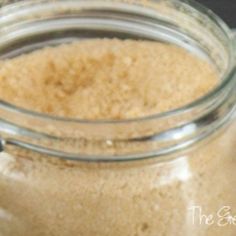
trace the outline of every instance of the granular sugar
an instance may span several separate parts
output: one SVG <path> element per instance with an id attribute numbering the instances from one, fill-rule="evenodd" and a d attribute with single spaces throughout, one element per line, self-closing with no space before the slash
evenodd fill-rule
<path id="1" fill-rule="evenodd" d="M 101 119 L 125 119 L 142 117 L 171 110 L 188 104 L 204 95 L 215 87 L 218 82 L 216 70 L 205 61 L 196 57 L 179 47 L 163 43 L 144 41 L 108 39 L 97 39 L 77 42 L 52 48 L 47 48 L 6 61 L 0 66 L 0 98 L 14 104 L 31 110 L 59 116 L 94 120 Z"/>
<path id="2" fill-rule="evenodd" d="M 56 164 L 48 161 L 50 157 L 39 158 L 31 153 L 23 155 L 16 150 L 10 154 L 2 153 L 0 157 L 0 236 L 223 236 L 236 236 L 236 226 L 228 225 L 219 228 L 217 213 L 223 206 L 231 206 L 231 215 L 236 215 L 236 194 L 234 186 L 236 186 L 235 127 L 216 134 L 190 150 L 185 150 L 174 159 L 166 162 L 158 162 L 157 158 L 147 161 L 112 163 L 89 163 L 60 161 Z M 110 39 L 83 41 L 51 48 L 46 48 L 2 62 L 0 69 L 0 97 L 4 100 L 31 110 L 59 116 L 94 120 L 103 119 L 127 119 L 147 116 L 177 108 L 188 104 L 206 94 L 218 84 L 219 80 L 217 72 L 210 64 L 175 46 L 154 42 Z M 198 217 L 193 224 L 193 216 L 190 209 L 195 206 L 201 207 L 204 214 L 214 214 L 215 223 L 211 225 L 199 223 Z"/>

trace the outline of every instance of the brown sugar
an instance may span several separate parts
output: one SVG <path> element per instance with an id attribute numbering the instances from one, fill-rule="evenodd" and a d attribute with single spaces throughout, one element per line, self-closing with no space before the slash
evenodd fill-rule
<path id="1" fill-rule="evenodd" d="M 236 127 L 232 127 L 216 133 L 191 149 L 173 154 L 173 158 L 163 162 L 154 157 L 149 160 L 129 161 L 108 163 L 98 162 L 89 163 L 77 161 L 71 162 L 57 159 L 50 161 L 51 157 L 44 155 L 39 157 L 35 152 L 25 151 L 20 152 L 18 148 L 0 155 L 0 236 L 223 236 L 236 236 L 236 229 L 234 225 L 218 226 L 217 212 L 224 206 L 231 206 L 231 215 L 236 215 L 236 176 L 235 139 Z M 109 39 L 83 41 L 51 48 L 47 48 L 1 62 L 0 71 L 0 95 L 1 99 L 31 110 L 59 116 L 86 119 L 124 119 L 142 117 L 170 110 L 186 105 L 206 94 L 218 84 L 219 77 L 215 69 L 207 62 L 178 47 L 155 42 Z M 201 207 L 203 214 L 214 214 L 215 223 L 211 225 L 192 221 L 193 217 L 190 209 L 195 206 Z"/>
<path id="2" fill-rule="evenodd" d="M 47 48 L 3 62 L 0 68 L 0 98 L 27 109 L 59 116 L 86 119 L 125 119 L 142 117 L 171 110 L 188 104 L 204 95 L 215 87 L 219 80 L 216 72 L 212 66 L 184 50 L 176 46 L 155 42 L 143 41 L 108 39 L 92 40 L 77 42 L 52 48 Z"/>

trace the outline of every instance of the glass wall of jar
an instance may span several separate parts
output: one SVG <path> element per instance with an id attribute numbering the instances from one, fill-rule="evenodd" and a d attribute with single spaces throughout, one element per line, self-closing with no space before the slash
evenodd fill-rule
<path id="1" fill-rule="evenodd" d="M 211 62 L 218 71 L 222 80 L 216 89 L 200 99 L 187 106 L 168 112 L 139 119 L 116 121 L 97 121 L 67 119 L 38 113 L 17 107 L 9 101 L 0 101 L 0 133 L 1 139 L 0 170 L 0 235 L 5 236 L 157 236 L 236 236 L 236 157 L 235 88 L 236 78 L 234 46 L 232 33 L 222 21 L 210 11 L 192 1 L 167 0 L 163 1 L 113 0 L 69 0 L 28 0 L 23 1 L 3 1 L 0 12 L 0 59 L 5 60 L 47 46 L 52 46 L 77 40 L 104 37 L 109 38 L 154 40 L 177 45 Z"/>

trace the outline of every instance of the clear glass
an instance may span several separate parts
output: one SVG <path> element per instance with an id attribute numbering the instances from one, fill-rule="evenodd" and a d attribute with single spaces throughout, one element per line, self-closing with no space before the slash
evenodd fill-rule
<path id="1" fill-rule="evenodd" d="M 139 119 L 116 121 L 93 121 L 66 119 L 33 112 L 15 106 L 6 101 L 0 101 L 0 135 L 1 139 L 0 170 L 0 236 L 7 236 L 174 236 L 236 236 L 236 151 L 235 92 L 236 78 L 235 57 L 233 35 L 224 23 L 210 11 L 194 2 L 171 0 L 160 1 L 90 0 L 26 0 L 24 1 L 3 1 L 0 11 L 0 59 L 4 60 L 50 45 L 97 37 L 145 39 L 167 42 L 183 47 L 201 57 L 205 58 L 217 68 L 222 79 L 220 85 L 212 92 L 197 101 L 176 110 Z"/>

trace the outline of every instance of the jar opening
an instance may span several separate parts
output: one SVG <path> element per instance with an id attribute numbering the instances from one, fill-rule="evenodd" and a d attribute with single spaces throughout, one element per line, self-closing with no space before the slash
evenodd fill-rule
<path id="1" fill-rule="evenodd" d="M 220 19 L 203 7 L 195 3 L 189 4 L 189 1 L 162 1 L 158 2 L 146 1 L 136 1 L 128 2 L 119 0 L 109 1 L 43 1 L 39 0 L 7 5 L 1 8 L 0 31 L 1 35 L 0 44 L 1 59 L 8 58 L 40 48 L 46 45 L 55 45 L 65 42 L 69 42 L 79 38 L 82 39 L 102 37 L 114 38 L 112 37 L 156 40 L 171 43 L 182 47 L 198 55 L 206 58 L 216 66 L 222 78 L 222 82 L 214 91 L 186 106 L 171 111 L 142 118 L 123 120 L 103 120 L 95 121 L 71 119 L 51 116 L 23 109 L 3 101 L 0 101 L 1 131 L 6 134 L 7 144 L 16 145 L 44 153 L 48 149 L 47 154 L 53 153 L 63 157 L 72 159 L 113 160 L 109 156 L 114 155 L 114 160 L 123 159 L 137 159 L 149 156 L 155 156 L 172 153 L 208 136 L 215 129 L 230 119 L 234 101 L 232 97 L 232 90 L 235 74 L 232 38 L 229 30 Z M 81 143 L 92 142 L 81 154 Z M 58 142 L 53 150 L 49 150 L 49 143 L 53 140 Z M 104 149 L 95 151 L 96 143 L 103 143 Z M 119 153 L 115 153 L 111 146 L 118 146 Z M 14 134 L 13 138 L 8 138 L 9 134 Z M 105 152 L 109 157 L 101 157 Z M 69 152 L 62 152 L 62 144 L 64 149 Z M 134 149 L 138 143 L 138 148 Z M 73 154 L 69 153 L 73 149 Z"/>

